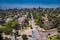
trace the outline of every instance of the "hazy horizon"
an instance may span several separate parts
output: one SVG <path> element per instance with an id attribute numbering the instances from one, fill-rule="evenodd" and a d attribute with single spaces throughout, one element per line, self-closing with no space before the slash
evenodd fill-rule
<path id="1" fill-rule="evenodd" d="M 35 8 L 39 7 L 48 8 L 53 8 L 60 7 L 60 0 L 0 0 L 0 9 L 4 9 L 13 8 L 19 8 L 17 9 L 22 8 L 31 8 L 35 7 Z"/>

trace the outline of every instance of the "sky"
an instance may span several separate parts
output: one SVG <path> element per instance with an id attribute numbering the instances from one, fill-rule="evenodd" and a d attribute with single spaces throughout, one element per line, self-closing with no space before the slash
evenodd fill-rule
<path id="1" fill-rule="evenodd" d="M 39 6 L 42 7 L 49 8 L 53 8 L 60 7 L 60 0 L 0 0 L 0 8 L 6 9 L 9 8 L 26 8 L 39 7 Z"/>

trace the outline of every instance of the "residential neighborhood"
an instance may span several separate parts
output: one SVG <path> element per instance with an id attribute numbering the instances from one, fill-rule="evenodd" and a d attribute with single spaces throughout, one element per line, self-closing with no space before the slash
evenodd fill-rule
<path id="1" fill-rule="evenodd" d="M 49 0 L 44 1 L 46 0 L 28 0 L 30 1 L 26 0 L 21 1 L 23 0 L 8 0 L 10 1 L 6 0 L 7 1 L 2 0 L 0 3 L 0 40 L 60 40 L 60 1 L 56 0 L 58 1 L 54 0 L 53 1 L 51 0 L 47 1 Z"/>

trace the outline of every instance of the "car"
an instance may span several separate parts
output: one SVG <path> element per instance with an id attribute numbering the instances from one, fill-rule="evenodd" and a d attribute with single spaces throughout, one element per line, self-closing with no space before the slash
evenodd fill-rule
<path id="1" fill-rule="evenodd" d="M 32 35 L 27 35 L 30 37 L 32 37 Z"/>
<path id="2" fill-rule="evenodd" d="M 60 31 L 57 32 L 60 33 Z"/>
<path id="3" fill-rule="evenodd" d="M 49 32 L 48 35 L 45 37 L 50 37 L 51 34 Z"/>
<path id="4" fill-rule="evenodd" d="M 43 30 L 43 32 L 47 32 L 47 30 Z"/>
<path id="5" fill-rule="evenodd" d="M 49 32 L 48 35 L 51 35 Z"/>

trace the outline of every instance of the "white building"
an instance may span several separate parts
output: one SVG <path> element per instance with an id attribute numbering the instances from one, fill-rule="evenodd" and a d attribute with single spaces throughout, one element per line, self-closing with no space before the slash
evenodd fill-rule
<path id="1" fill-rule="evenodd" d="M 14 19 L 10 18 L 7 18 L 5 22 L 8 22 Z"/>

